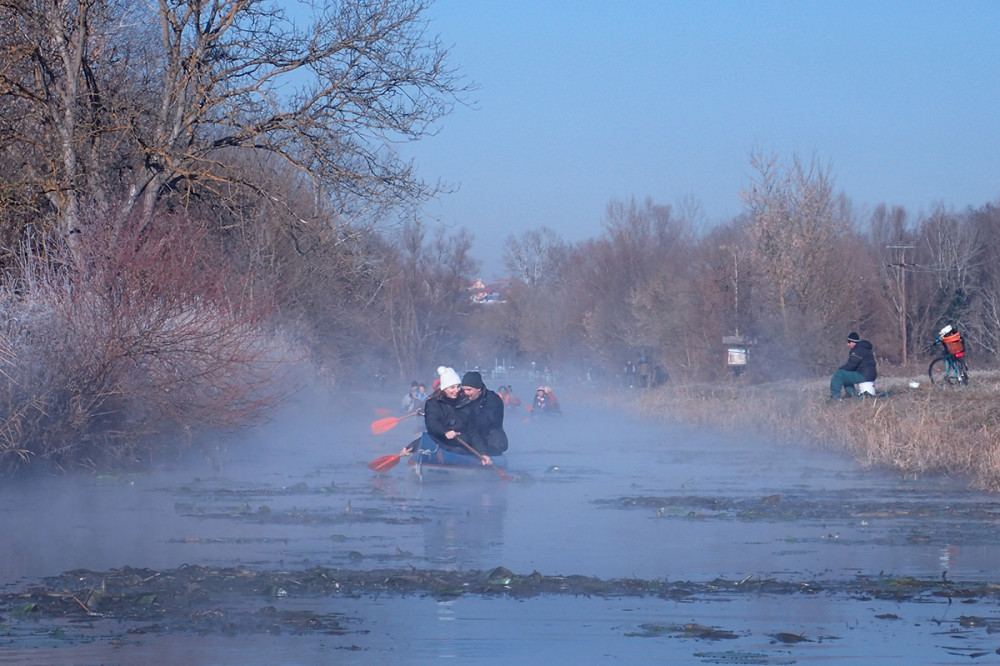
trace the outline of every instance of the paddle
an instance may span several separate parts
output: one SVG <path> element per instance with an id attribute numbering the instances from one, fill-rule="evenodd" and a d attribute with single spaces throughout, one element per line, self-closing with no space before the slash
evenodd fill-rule
<path id="1" fill-rule="evenodd" d="M 455 439 L 467 449 L 479 458 L 485 465 L 485 456 L 473 448 L 460 437 L 456 436 Z M 499 473 L 502 478 L 512 480 L 515 478 L 506 474 L 494 464 L 490 463 L 489 466 Z"/>
<path id="2" fill-rule="evenodd" d="M 387 417 L 374 421 L 371 425 L 371 429 L 374 434 L 382 434 L 392 429 L 401 421 L 405 419 L 421 413 L 421 410 L 418 410 L 401 417 Z"/>
<path id="3" fill-rule="evenodd" d="M 384 473 L 390 470 L 397 465 L 401 458 L 405 454 L 393 454 L 380 457 L 368 464 L 369 468 L 379 473 Z"/>

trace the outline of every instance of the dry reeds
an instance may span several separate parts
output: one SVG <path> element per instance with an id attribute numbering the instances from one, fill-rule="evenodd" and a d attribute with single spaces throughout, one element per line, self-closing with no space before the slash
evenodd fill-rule
<path id="1" fill-rule="evenodd" d="M 789 443 L 803 442 L 846 451 L 866 466 L 892 468 L 907 476 L 939 474 L 968 478 L 971 486 L 995 492 L 1000 491 L 1000 403 L 996 382 L 981 376 L 966 387 L 909 388 L 907 380 L 880 380 L 881 397 L 830 401 L 823 383 L 713 386 L 697 385 L 673 385 L 645 394 L 640 402 L 642 413 L 679 423 L 743 434 L 750 432 Z"/>

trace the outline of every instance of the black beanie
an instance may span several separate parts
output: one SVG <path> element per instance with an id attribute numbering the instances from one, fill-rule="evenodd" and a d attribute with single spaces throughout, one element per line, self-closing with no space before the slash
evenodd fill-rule
<path id="1" fill-rule="evenodd" d="M 856 342 L 854 343 L 860 342 L 861 339 L 858 333 L 853 331 L 848 334 L 847 339 L 848 342 Z"/>
<path id="2" fill-rule="evenodd" d="M 465 373 L 462 379 L 462 385 L 483 390 L 485 387 L 480 373 L 476 371 L 470 371 Z"/>

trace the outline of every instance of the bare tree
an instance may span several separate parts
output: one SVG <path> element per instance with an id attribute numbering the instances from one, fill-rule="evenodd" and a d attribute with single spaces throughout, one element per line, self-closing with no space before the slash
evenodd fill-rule
<path id="1" fill-rule="evenodd" d="M 31 0 L 10 0 L 0 4 L 0 47 L 5 63 L 0 68 L 0 152 L 7 167 L 0 195 L 4 208 L 27 212 L 36 226 L 47 218 L 59 220 L 56 227 L 74 243 L 82 206 L 99 201 L 101 185 L 100 170 L 112 167 L 104 152 L 104 132 L 113 132 L 124 138 L 122 127 L 112 127 L 101 93 L 111 69 L 119 69 L 122 77 L 133 63 L 124 54 L 128 49 L 141 10 L 132 12 L 131 3 L 102 0 L 35 2 Z M 133 33 L 122 31 L 127 26 Z"/>
<path id="2" fill-rule="evenodd" d="M 464 328 L 462 321 L 472 309 L 471 293 L 468 289 L 478 265 L 469 253 L 473 238 L 464 230 L 449 236 L 443 227 L 438 227 L 428 240 L 426 228 L 418 220 L 407 224 L 400 230 L 395 255 L 388 259 L 385 293 L 380 297 L 398 371 L 409 375 L 438 363 L 446 351 L 457 352 Z M 381 332 L 372 331 L 373 338 L 379 336 Z"/>
<path id="3" fill-rule="evenodd" d="M 590 348 L 601 355 L 605 364 L 617 366 L 618 362 L 644 347 L 662 347 L 663 338 L 670 336 L 666 329 L 679 325 L 683 317 L 680 310 L 672 310 L 671 305 L 688 292 L 674 279 L 680 274 L 684 251 L 690 242 L 686 221 L 674 217 L 669 206 L 657 205 L 647 198 L 642 204 L 634 200 L 610 202 L 607 208 L 604 233 L 600 239 L 583 243 L 577 248 L 571 267 L 572 282 L 582 293 L 577 296 L 584 305 L 581 320 Z"/>
<path id="4" fill-rule="evenodd" d="M 364 0 L 283 2 L 276 0 L 160 0 L 153 6 L 121 0 L 60 0 L 44 4 L 28 0 L 9 0 L 0 5 L 7 64 L 0 69 L 0 106 L 20 112 L 6 117 L 0 150 L 27 160 L 29 176 L 8 189 L 26 206 L 45 196 L 61 233 L 77 230 L 81 200 L 111 202 L 123 219 L 137 207 L 147 224 L 158 201 L 167 196 L 182 204 L 196 197 L 225 201 L 236 188 L 270 195 L 253 173 L 229 168 L 237 154 L 245 151 L 275 154 L 311 182 L 316 197 L 344 215 L 365 214 L 375 207 L 418 201 L 434 192 L 392 148 L 393 142 L 414 140 L 428 134 L 464 92 L 438 40 L 427 35 L 423 0 Z M 160 27 L 156 40 L 142 27 L 151 24 Z"/>
<path id="5" fill-rule="evenodd" d="M 917 226 L 916 235 L 914 282 L 915 300 L 913 310 L 924 343 L 934 339 L 936 331 L 946 323 L 964 325 L 973 312 L 973 295 L 978 292 L 983 275 L 981 269 L 984 260 L 987 256 L 980 230 L 969 224 L 965 216 L 939 208 Z"/>
<path id="6" fill-rule="evenodd" d="M 513 235 L 507 238 L 503 255 L 509 277 L 520 280 L 530 286 L 543 284 L 554 285 L 560 277 L 560 271 L 565 262 L 568 249 L 566 244 L 556 232 L 546 226 L 539 229 L 526 231 L 519 238 Z"/>
<path id="7" fill-rule="evenodd" d="M 834 196 L 831 170 L 813 163 L 805 164 L 796 156 L 788 168 L 781 167 L 777 158 L 755 154 L 750 157 L 758 176 L 741 195 L 748 210 L 749 218 L 747 227 L 754 266 L 761 279 L 757 287 L 757 295 L 770 298 L 769 306 L 778 314 L 780 330 L 767 331 L 769 340 L 780 339 L 784 345 L 790 345 L 788 356 L 805 360 L 817 356 L 817 344 L 825 345 L 832 332 L 847 326 L 862 327 L 871 313 L 859 296 L 865 281 L 873 278 L 865 244 L 854 232 L 849 204 L 843 196 Z"/>
<path id="8" fill-rule="evenodd" d="M 969 214 L 969 222 L 979 240 L 981 249 L 977 254 L 979 258 L 976 271 L 979 277 L 974 280 L 971 302 L 973 309 L 965 318 L 964 323 L 968 329 L 969 335 L 981 350 L 996 356 L 1000 353 L 1000 269 L 1000 202 L 985 205 Z"/>

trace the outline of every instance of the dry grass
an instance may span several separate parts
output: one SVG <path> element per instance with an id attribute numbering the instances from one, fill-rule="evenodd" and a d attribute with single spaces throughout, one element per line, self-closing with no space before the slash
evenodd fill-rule
<path id="1" fill-rule="evenodd" d="M 910 378 L 879 379 L 879 392 L 890 394 L 876 399 L 829 401 L 825 382 L 768 384 L 755 386 L 735 385 L 672 385 L 642 395 L 640 402 L 642 413 L 674 422 L 739 434 L 751 432 L 787 443 L 814 445 L 846 451 L 866 466 L 892 468 L 909 477 L 938 474 L 967 478 L 973 487 L 997 493 L 1000 489 L 1000 382 L 996 375 L 978 372 L 968 387 L 931 388 L 924 378 L 917 378 L 922 388 L 912 390 L 908 385 Z"/>

